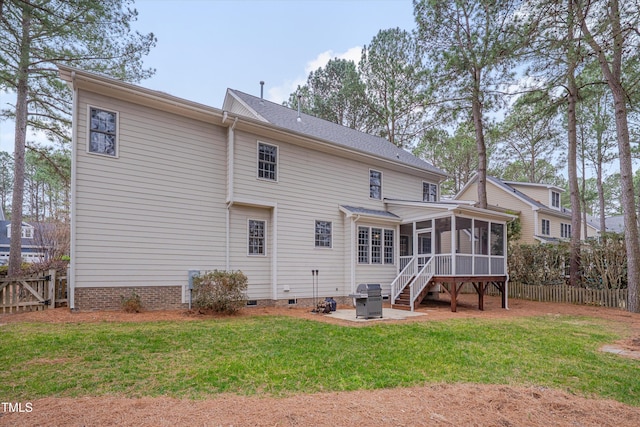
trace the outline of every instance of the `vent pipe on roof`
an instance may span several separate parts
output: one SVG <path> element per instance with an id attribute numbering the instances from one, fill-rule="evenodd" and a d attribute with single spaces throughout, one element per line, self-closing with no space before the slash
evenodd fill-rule
<path id="1" fill-rule="evenodd" d="M 261 85 L 260 94 L 260 98 L 262 104 L 263 101 L 263 95 L 264 83 L 265 83 L 264 81 L 260 81 L 260 87 Z"/>
<path id="2" fill-rule="evenodd" d="M 297 97 L 297 101 L 298 99 L 297 105 L 298 109 L 297 120 L 299 122 L 301 122 L 301 95 L 299 91 L 298 90 Z"/>

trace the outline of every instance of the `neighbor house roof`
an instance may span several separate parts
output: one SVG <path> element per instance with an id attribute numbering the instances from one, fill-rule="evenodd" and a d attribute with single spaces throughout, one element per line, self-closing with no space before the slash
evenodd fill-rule
<path id="1" fill-rule="evenodd" d="M 303 113 L 298 115 L 297 111 L 276 103 L 232 89 L 228 89 L 223 109 L 229 109 L 233 100 L 239 101 L 254 118 L 288 130 L 308 135 L 341 146 L 370 154 L 400 163 L 419 168 L 446 178 L 447 173 L 403 149 L 396 146 L 384 138 L 365 133 L 351 128 Z"/>
<path id="2" fill-rule="evenodd" d="M 620 233 L 624 233 L 625 229 L 624 220 L 624 215 L 618 215 L 606 218 L 605 217 L 605 222 L 607 231 L 612 232 Z"/>

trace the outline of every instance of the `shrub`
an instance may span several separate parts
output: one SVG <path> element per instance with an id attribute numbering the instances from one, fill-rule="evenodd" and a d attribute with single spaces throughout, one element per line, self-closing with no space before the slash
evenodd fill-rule
<path id="1" fill-rule="evenodd" d="M 595 289 L 618 289 L 627 287 L 627 262 L 625 242 L 623 236 L 607 235 L 607 239 L 600 241 L 592 241 L 587 245 L 582 247 L 582 256 L 583 278 L 585 282 L 585 287 Z"/>
<path id="2" fill-rule="evenodd" d="M 509 249 L 508 265 L 510 280 L 526 284 L 545 285 L 552 285 L 563 284 L 565 281 L 566 268 L 569 258 L 569 252 L 567 244 L 549 245 L 532 245 L 521 244 L 517 245 L 511 245 Z"/>
<path id="3" fill-rule="evenodd" d="M 138 313 L 142 311 L 142 304 L 140 296 L 133 290 L 129 297 L 121 296 L 121 306 L 122 310 L 128 313 Z"/>
<path id="4" fill-rule="evenodd" d="M 214 270 L 216 271 L 206 273 L 202 276 L 194 278 L 193 299 L 193 306 L 200 309 L 211 310 L 218 313 L 232 314 L 235 313 L 246 304 L 246 293 L 248 282 L 247 277 L 240 271 L 230 271 L 232 272 Z"/>

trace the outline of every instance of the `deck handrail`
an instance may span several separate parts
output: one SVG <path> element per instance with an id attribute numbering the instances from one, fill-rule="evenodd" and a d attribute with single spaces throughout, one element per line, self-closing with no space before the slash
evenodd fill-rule
<path id="1" fill-rule="evenodd" d="M 398 275 L 391 284 L 391 301 L 394 302 L 415 274 L 417 258 L 415 255 Z"/>
<path id="2" fill-rule="evenodd" d="M 414 311 L 415 302 L 418 297 L 433 277 L 435 273 L 434 268 L 434 257 L 431 257 L 420 270 L 413 280 L 410 285 L 410 307 L 411 311 Z"/>

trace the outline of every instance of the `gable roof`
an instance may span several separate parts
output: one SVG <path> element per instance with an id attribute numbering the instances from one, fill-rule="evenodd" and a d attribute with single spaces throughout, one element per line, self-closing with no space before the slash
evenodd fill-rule
<path id="1" fill-rule="evenodd" d="M 363 152 L 395 162 L 413 166 L 446 178 L 447 173 L 403 149 L 396 146 L 384 138 L 372 135 L 335 123 L 306 114 L 302 113 L 298 116 L 297 111 L 279 104 L 229 88 L 223 106 L 224 111 L 233 108 L 234 101 L 240 104 L 243 108 L 234 112 L 238 113 L 251 114 L 252 118 L 292 131 L 305 134 L 312 137 L 329 142 L 335 145 Z"/>

